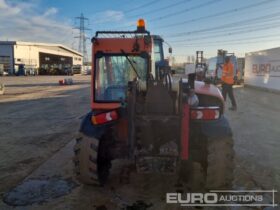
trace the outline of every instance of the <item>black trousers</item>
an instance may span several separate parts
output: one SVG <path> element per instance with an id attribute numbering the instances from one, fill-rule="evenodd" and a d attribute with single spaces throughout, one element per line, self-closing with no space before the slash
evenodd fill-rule
<path id="1" fill-rule="evenodd" d="M 237 106 L 235 98 L 233 93 L 233 89 L 232 86 L 234 86 L 229 84 L 223 83 L 222 86 L 222 94 L 224 98 L 225 102 L 226 101 L 227 95 L 228 94 L 231 101 L 233 107 L 236 107 Z"/>

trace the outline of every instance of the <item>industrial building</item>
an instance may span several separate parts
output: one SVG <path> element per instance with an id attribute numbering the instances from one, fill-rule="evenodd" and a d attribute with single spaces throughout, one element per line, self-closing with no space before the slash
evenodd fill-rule
<path id="1" fill-rule="evenodd" d="M 262 88 L 264 89 L 280 91 L 280 47 L 276 48 L 275 48 L 254 52 L 246 53 L 245 58 L 245 72 L 244 79 L 245 85 L 247 85 Z"/>
<path id="2" fill-rule="evenodd" d="M 74 66 L 82 66 L 83 62 L 82 54 L 61 44 L 37 43 L 30 42 L 12 41 L 0 41 L 0 73 L 5 74 L 16 74 L 20 66 L 24 66 L 25 69 L 30 69 L 38 71 L 39 70 L 59 69 L 60 70 L 72 68 Z"/>

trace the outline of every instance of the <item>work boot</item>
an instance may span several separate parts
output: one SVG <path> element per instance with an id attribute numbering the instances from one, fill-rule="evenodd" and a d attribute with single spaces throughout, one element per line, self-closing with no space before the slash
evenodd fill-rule
<path id="1" fill-rule="evenodd" d="M 231 111 L 236 111 L 237 109 L 237 107 L 235 106 L 233 106 L 228 109 Z"/>

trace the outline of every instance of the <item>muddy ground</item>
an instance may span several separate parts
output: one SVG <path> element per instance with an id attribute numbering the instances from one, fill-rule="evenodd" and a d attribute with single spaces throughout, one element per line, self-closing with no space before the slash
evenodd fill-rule
<path id="1" fill-rule="evenodd" d="M 106 209 L 110 210 L 127 209 L 136 209 L 131 206 L 138 200 L 144 201 L 143 206 L 153 204 L 151 208 L 141 208 L 145 209 L 165 210 L 181 209 L 177 206 L 165 204 L 165 193 L 179 190 L 172 176 L 159 177 L 131 174 L 129 183 L 119 184 L 119 173 L 126 161 L 116 161 L 114 165 L 108 185 L 104 188 L 80 185 L 73 177 L 71 159 L 74 142 L 73 140 L 82 117 L 89 109 L 90 84 L 88 76 L 73 76 L 75 84 L 71 86 L 58 86 L 58 80 L 65 77 L 53 77 L 43 76 L 41 77 L 0 77 L 0 83 L 6 83 L 6 94 L 0 97 L 0 185 L 1 201 L 7 194 L 5 193 L 17 186 L 23 186 L 22 200 L 14 200 L 10 198 L 11 203 L 22 205 L 15 207 L 0 201 L 0 209 L 41 210 L 48 209 Z M 236 87 L 235 91 L 238 104 L 238 112 L 225 111 L 234 132 L 234 146 L 236 157 L 234 189 L 243 190 L 261 189 L 265 190 L 280 189 L 280 128 L 280 95 L 244 87 Z M 49 186 L 48 198 L 41 198 L 36 195 L 41 193 L 35 190 L 42 184 Z M 234 207 L 233 210 L 250 209 L 254 208 Z M 279 204 L 279 193 L 277 193 L 276 200 Z M 29 203 L 25 200 L 34 201 L 34 205 Z M 184 191 L 188 190 L 185 186 Z"/>

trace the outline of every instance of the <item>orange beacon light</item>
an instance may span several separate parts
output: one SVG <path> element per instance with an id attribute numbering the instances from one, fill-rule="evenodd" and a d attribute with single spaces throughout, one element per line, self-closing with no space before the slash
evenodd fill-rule
<path id="1" fill-rule="evenodd" d="M 139 19 L 137 22 L 137 31 L 145 31 L 145 20 L 143 19 Z"/>

